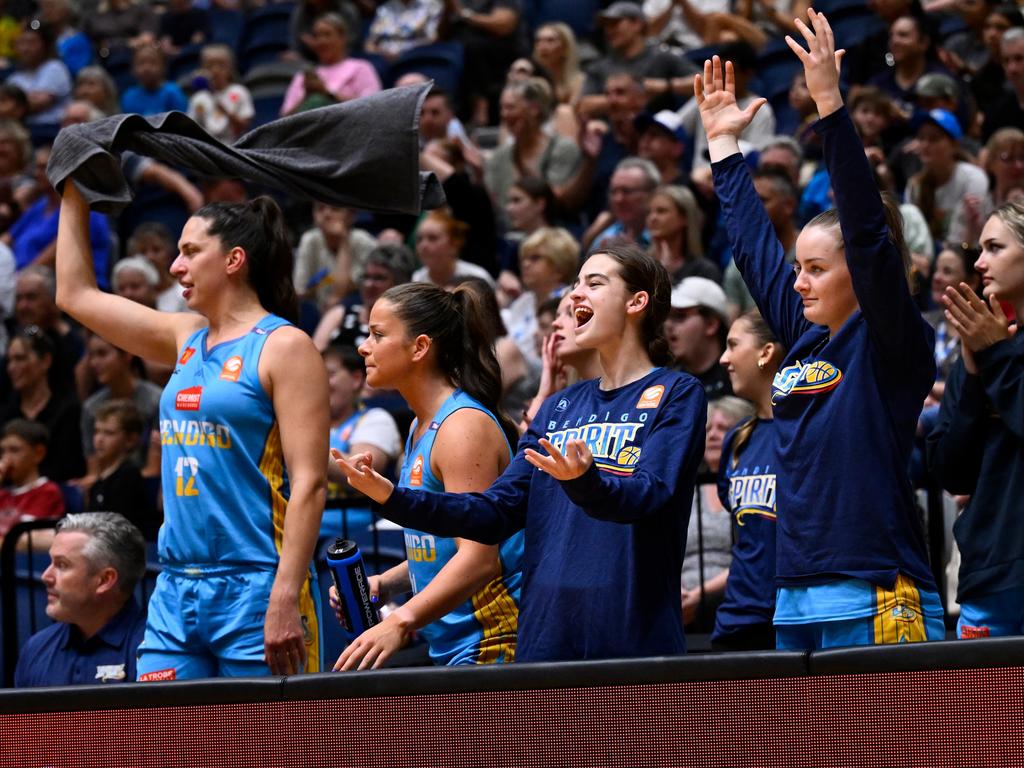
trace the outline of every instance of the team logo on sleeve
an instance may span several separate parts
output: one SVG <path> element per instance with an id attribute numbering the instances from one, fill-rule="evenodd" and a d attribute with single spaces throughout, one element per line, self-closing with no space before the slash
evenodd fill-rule
<path id="1" fill-rule="evenodd" d="M 637 409 L 650 409 L 657 408 L 661 400 L 665 390 L 664 385 L 655 385 L 644 390 L 639 399 L 636 406 Z"/>
<path id="2" fill-rule="evenodd" d="M 417 455 L 410 471 L 410 478 L 409 482 L 411 487 L 422 487 L 423 483 L 423 467 L 424 463 L 422 455 Z"/>
<path id="3" fill-rule="evenodd" d="M 818 360 L 805 364 L 799 361 L 780 370 L 774 377 L 772 388 L 772 403 L 777 404 L 789 395 L 815 395 L 828 392 L 836 388 L 844 377 L 841 370 L 827 361 Z"/>
<path id="4" fill-rule="evenodd" d="M 202 392 L 202 386 L 195 386 L 177 392 L 175 399 L 175 409 L 181 411 L 198 411 L 200 408 Z"/>
<path id="5" fill-rule="evenodd" d="M 225 361 L 219 379 L 235 382 L 239 381 L 243 365 L 243 358 L 240 356 L 232 356 Z"/>
<path id="6" fill-rule="evenodd" d="M 192 347 L 186 347 L 183 352 L 178 362 L 182 365 L 186 364 L 195 353 L 195 349 Z"/>

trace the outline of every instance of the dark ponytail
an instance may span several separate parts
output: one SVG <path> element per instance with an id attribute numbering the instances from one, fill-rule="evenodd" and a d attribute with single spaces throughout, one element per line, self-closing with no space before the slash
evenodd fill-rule
<path id="1" fill-rule="evenodd" d="M 295 323 L 298 317 L 297 301 L 293 281 L 293 252 L 285 232 L 283 215 L 277 203 L 269 196 L 260 196 L 246 203 L 211 203 L 202 208 L 194 215 L 207 221 L 209 234 L 218 237 L 225 251 L 238 246 L 246 253 L 248 282 L 255 291 L 262 306 L 270 312 Z"/>
<path id="2" fill-rule="evenodd" d="M 391 305 L 410 338 L 425 334 L 431 339 L 438 367 L 453 385 L 460 388 L 494 414 L 511 446 L 515 446 L 519 438 L 517 426 L 500 410 L 502 391 L 501 371 L 494 350 L 494 321 L 484 293 L 472 283 L 462 283 L 450 293 L 427 283 L 407 283 L 389 289 L 380 297 Z"/>
<path id="3" fill-rule="evenodd" d="M 663 332 L 663 325 L 671 307 L 671 280 L 665 267 L 655 258 L 635 245 L 623 242 L 610 245 L 597 251 L 592 255 L 604 254 L 618 263 L 620 275 L 631 293 L 646 292 L 649 298 L 648 308 L 643 318 L 641 330 L 642 340 L 646 345 L 649 357 L 655 365 L 663 366 L 669 364 L 673 359 Z"/>
<path id="4" fill-rule="evenodd" d="M 772 372 L 776 370 L 785 356 L 786 350 L 757 310 L 751 310 L 740 317 L 747 323 L 747 330 L 754 338 L 758 346 L 762 348 L 770 343 L 776 346 L 771 363 Z M 736 467 L 741 453 L 747 445 L 757 424 L 756 416 L 750 418 L 739 427 L 732 444 L 732 467 Z"/>

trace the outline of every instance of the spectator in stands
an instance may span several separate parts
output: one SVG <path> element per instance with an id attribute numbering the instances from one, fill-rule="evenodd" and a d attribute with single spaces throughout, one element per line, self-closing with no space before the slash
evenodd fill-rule
<path id="1" fill-rule="evenodd" d="M 313 227 L 302 234 L 296 253 L 293 278 L 298 295 L 304 299 L 314 301 L 321 310 L 347 296 L 358 287 L 366 259 L 377 246 L 377 240 L 367 231 L 354 227 L 355 211 L 318 202 L 313 204 Z"/>
<path id="2" fill-rule="evenodd" d="M 734 68 L 737 100 L 740 107 L 745 108 L 761 98 L 748 89 L 757 72 L 757 55 L 753 48 L 745 42 L 736 42 L 723 46 L 721 53 L 722 60 L 733 61 Z M 705 171 L 711 166 L 707 156 L 708 146 L 706 133 L 699 119 L 699 112 L 696 101 L 692 99 L 681 108 L 679 113 L 683 127 L 693 139 L 693 163 L 692 167 L 694 171 Z M 774 113 L 768 103 L 759 109 L 741 137 L 743 141 L 747 142 L 755 149 L 759 149 L 769 142 L 776 134 L 776 122 Z"/>
<path id="3" fill-rule="evenodd" d="M 945 240 L 949 232 L 953 213 L 959 201 L 968 194 L 981 199 L 988 193 L 988 181 L 984 171 L 972 164 L 958 159 L 963 132 L 957 119 L 951 112 L 936 109 L 921 115 L 917 121 L 917 152 L 922 164 L 922 170 L 908 181 L 906 193 L 907 201 L 917 206 L 925 216 L 934 239 L 940 242 Z"/>
<path id="4" fill-rule="evenodd" d="M 618 164 L 612 177 L 608 192 L 609 208 L 592 223 L 582 241 L 589 253 L 599 249 L 610 239 L 623 239 L 636 243 L 645 249 L 650 247 L 651 241 L 646 225 L 652 193 L 660 185 L 660 175 L 656 167 L 649 161 L 634 157 L 625 159 Z"/>
<path id="5" fill-rule="evenodd" d="M 729 18 L 730 3 L 726 0 L 700 0 L 696 2 L 685 0 L 644 0 L 643 10 L 648 22 L 647 32 L 649 37 L 682 53 L 705 45 L 723 42 L 720 32 L 732 32 L 732 28 L 718 23 Z M 744 26 L 749 25 L 742 19 Z"/>
<path id="6" fill-rule="evenodd" d="M 113 54 L 122 54 L 129 50 L 145 45 L 156 44 L 159 27 L 159 19 L 152 6 L 144 0 L 101 0 L 95 12 L 86 14 L 82 21 L 83 29 L 90 39 L 101 58 L 107 58 Z"/>
<path id="7" fill-rule="evenodd" d="M 671 309 L 665 322 L 664 330 L 670 351 L 674 359 L 673 367 L 696 377 L 701 383 L 709 401 L 732 394 L 728 373 L 719 360 L 724 352 L 729 323 L 729 311 L 725 293 L 717 283 L 704 277 L 688 277 L 674 287 L 671 296 Z"/>
<path id="8" fill-rule="evenodd" d="M 905 15 L 922 13 L 919 0 L 872 0 L 867 7 L 884 23 L 872 25 L 866 22 L 865 27 L 869 29 L 874 26 L 875 30 L 864 37 L 863 41 L 851 48 L 843 62 L 843 75 L 850 83 L 865 84 L 873 77 L 889 68 L 890 64 L 888 44 L 890 28 L 897 19 Z"/>
<path id="9" fill-rule="evenodd" d="M 440 0 L 386 0 L 378 5 L 364 41 L 364 50 L 368 53 L 381 56 L 390 61 L 394 61 L 403 53 L 419 46 L 428 45 L 437 41 L 440 22 L 443 14 L 443 7 Z"/>
<path id="10" fill-rule="evenodd" d="M 200 59 L 202 69 L 201 76 L 193 81 L 196 89 L 189 101 L 188 114 L 214 137 L 229 145 L 250 128 L 254 114 L 254 107 L 251 94 L 245 86 L 235 81 L 237 75 L 234 56 L 230 47 L 222 44 L 204 45 Z"/>
<path id="11" fill-rule="evenodd" d="M 883 160 L 892 148 L 889 132 L 893 122 L 900 117 L 890 96 L 874 86 L 858 86 L 851 90 L 849 102 L 849 111 L 862 142 L 868 152 L 879 154 Z"/>
<path id="12" fill-rule="evenodd" d="M 952 74 L 964 80 L 971 80 L 989 61 L 991 50 L 984 42 L 984 30 L 990 10 L 994 8 L 997 0 L 961 0 L 954 5 L 954 10 L 966 27 L 943 39 L 938 54 L 943 63 Z"/>
<path id="13" fill-rule="evenodd" d="M 13 212 L 14 218 L 35 199 L 36 192 L 35 173 L 32 165 L 33 151 L 29 133 L 21 123 L 10 119 L 0 119 L 0 184 L 9 188 L 14 202 L 17 207 Z"/>
<path id="14" fill-rule="evenodd" d="M 425 97 L 420 114 L 419 127 L 421 147 L 434 140 L 451 139 L 462 143 L 464 147 L 473 146 L 462 123 L 455 114 L 450 94 L 435 85 Z M 424 82 L 426 78 L 418 73 L 411 73 L 412 76 L 405 76 L 395 83 L 396 87 Z"/>
<path id="15" fill-rule="evenodd" d="M 541 227 L 524 239 L 519 252 L 520 274 L 524 291 L 500 313 L 509 337 L 516 345 L 531 368 L 538 369 L 540 363 L 535 342 L 537 329 L 536 312 L 538 306 L 548 299 L 560 297 L 576 275 L 579 263 L 580 249 L 579 244 L 568 231 L 562 228 Z M 509 413 L 519 413 L 511 409 Z"/>
<path id="16" fill-rule="evenodd" d="M 498 273 L 498 265 L 496 257 L 497 241 L 497 226 L 495 213 L 491 198 L 485 186 L 475 180 L 476 174 L 471 172 L 463 142 L 445 139 L 429 142 L 421 153 L 421 170 L 432 171 L 441 182 L 448 205 L 454 217 L 470 225 L 460 255 L 465 260 L 483 268 L 493 275 Z"/>
<path id="17" fill-rule="evenodd" d="M 497 114 L 498 100 L 501 89 L 501 77 L 509 68 L 513 61 L 527 49 L 523 19 L 523 3 L 519 0 L 443 0 L 444 11 L 439 29 L 441 37 L 461 43 L 464 53 L 464 67 L 462 76 L 463 102 L 470 120 L 477 125 L 492 125 Z"/>
<path id="18" fill-rule="evenodd" d="M 50 145 L 43 145 L 34 152 L 36 188 L 42 193 L 39 199 L 21 215 L 4 237 L 10 239 L 19 271 L 31 265 L 50 265 L 54 264 L 59 214 L 60 196 L 50 183 L 45 173 L 51 150 Z M 106 216 L 92 211 L 89 217 L 89 233 L 94 255 L 94 266 L 98 283 L 106 290 L 110 287 L 109 275 L 111 247 L 110 230 Z"/>
<path id="19" fill-rule="evenodd" d="M 892 67 L 872 77 L 868 84 L 875 86 L 890 96 L 904 115 L 909 116 L 913 111 L 915 102 L 914 89 L 920 77 L 931 72 L 950 74 L 936 59 L 933 34 L 928 20 L 923 14 L 906 14 L 893 21 L 889 31 L 888 49 L 893 62 Z"/>
<path id="20" fill-rule="evenodd" d="M 373 5 L 359 0 L 300 0 L 293 7 L 289 22 L 290 38 L 290 55 L 300 54 L 306 60 L 315 61 L 316 57 L 313 48 L 313 27 L 317 19 L 327 13 L 336 13 L 341 15 L 349 29 L 353 31 L 353 42 L 357 41 L 363 23 L 362 14 L 368 10 L 371 16 L 373 12 Z"/>
<path id="21" fill-rule="evenodd" d="M 643 113 L 636 118 L 636 131 L 638 138 L 638 156 L 653 163 L 658 168 L 661 185 L 683 184 L 687 182 L 681 162 L 685 147 L 686 135 L 677 112 L 669 110 L 663 110 L 655 114 Z"/>
<path id="22" fill-rule="evenodd" d="M 725 592 L 717 611 L 712 640 L 713 650 L 738 650 L 771 649 L 775 647 L 773 620 L 775 602 L 776 546 L 776 495 L 778 450 L 771 398 L 774 379 L 786 352 L 758 312 L 750 312 L 737 319 L 729 331 L 726 350 L 720 362 L 727 367 L 734 392 L 755 406 L 752 419 L 740 423 L 722 440 L 718 474 L 718 498 L 732 517 L 733 542 Z"/>
<path id="23" fill-rule="evenodd" d="M 81 412 L 81 423 L 82 445 L 90 476 L 96 476 L 100 470 L 95 462 L 94 433 L 99 410 L 106 403 L 115 400 L 125 400 L 131 402 L 137 411 L 142 426 L 135 431 L 136 443 L 129 448 L 132 456 L 140 466 L 144 464 L 151 431 L 158 428 L 157 417 L 162 389 L 150 381 L 140 378 L 134 364 L 132 355 L 116 347 L 97 334 L 90 334 L 87 346 L 87 365 L 100 388 L 83 401 Z"/>
<path id="24" fill-rule="evenodd" d="M 986 140 L 998 129 L 1004 127 L 1019 127 L 1024 125 L 1024 28 L 1015 27 L 1004 34 L 1000 43 L 1001 59 L 1008 87 L 998 102 L 986 108 L 983 135 Z"/>
<path id="25" fill-rule="evenodd" d="M 55 303 L 55 276 L 52 268 L 40 265 L 27 267 L 17 274 L 15 286 L 15 306 L 12 330 L 25 330 L 32 326 L 40 328 L 45 332 L 54 348 L 54 357 L 51 368 L 49 381 L 52 389 L 61 393 L 69 391 L 75 366 L 84 354 L 85 346 L 83 339 L 74 326 L 65 319 Z"/>
<path id="26" fill-rule="evenodd" d="M 140 467 L 136 455 L 141 440 L 147 445 L 149 428 L 133 401 L 125 399 L 109 399 L 96 408 L 91 450 L 92 476 L 85 507 L 86 511 L 118 513 L 140 529 L 146 541 L 155 543 L 161 520 L 157 514 L 140 472 Z"/>
<path id="27" fill-rule="evenodd" d="M 342 102 L 381 91 L 381 82 L 374 67 L 366 60 L 350 57 L 348 49 L 349 34 L 347 26 L 340 14 L 328 13 L 317 19 L 312 28 L 312 47 L 317 63 L 315 67 L 295 74 L 285 94 L 281 109 L 282 116 L 333 103 Z"/>
<path id="28" fill-rule="evenodd" d="M 979 298 L 967 284 L 948 287 L 944 299 L 945 317 L 961 339 L 961 358 L 949 376 L 937 426 L 928 437 L 929 464 L 934 475 L 950 493 L 972 494 L 969 503 L 955 524 L 954 535 L 961 554 L 957 598 L 962 610 L 956 631 L 961 639 L 1024 634 L 1024 603 L 1021 599 L 1024 531 L 1019 514 L 1024 482 L 1024 439 L 1020 427 L 1024 419 L 1024 405 L 1020 384 L 1024 370 L 1024 335 L 1020 330 L 1020 318 L 1024 318 L 1024 203 L 1010 203 L 1000 206 L 986 222 L 981 237 L 982 253 L 974 267 L 982 276 L 984 298 Z M 1011 326 L 1000 303 L 1007 302 L 1014 310 L 1018 325 Z"/>
<path id="29" fill-rule="evenodd" d="M 765 144 L 758 154 L 758 169 L 774 171 L 781 173 L 788 179 L 795 192 L 799 190 L 802 167 L 804 155 L 801 145 L 792 137 L 780 135 L 774 137 Z"/>
<path id="30" fill-rule="evenodd" d="M 807 144 L 809 149 L 815 147 L 814 156 L 820 155 L 820 147 L 818 147 L 811 127 L 817 119 L 816 107 L 809 94 L 804 73 L 799 71 L 794 76 L 789 89 L 787 101 L 792 111 L 792 117 L 781 117 L 777 127 L 779 134 L 796 138 L 801 146 Z"/>
<path id="31" fill-rule="evenodd" d="M 681 576 L 681 593 L 683 624 L 690 633 L 710 633 L 715 625 L 715 614 L 725 592 L 732 554 L 732 530 L 730 509 L 719 499 L 716 484 L 697 485 L 689 520 Z M 737 397 L 728 396 L 709 401 L 704 456 L 704 469 L 711 474 L 719 473 L 722 457 L 723 439 L 738 423 L 754 416 L 754 409 L 750 403 Z"/>
<path id="32" fill-rule="evenodd" d="M 537 394 L 527 409 L 519 431 L 525 432 L 547 398 L 576 382 L 600 378 L 602 374 L 600 359 L 595 350 L 581 347 L 577 344 L 575 336 L 577 324 L 570 295 L 568 291 L 560 300 L 552 299 L 539 305 L 537 314 L 538 324 L 538 335 L 542 364 Z M 544 315 L 549 309 L 551 313 L 550 327 L 545 334 Z"/>
<path id="33" fill-rule="evenodd" d="M 156 222 L 144 222 L 137 227 L 128 239 L 126 252 L 134 256 L 141 256 L 151 263 L 160 280 L 157 289 L 156 308 L 161 311 L 170 312 L 187 311 L 187 305 L 182 295 L 183 289 L 171 275 L 169 269 L 177 253 L 177 249 L 170 233 L 164 225 Z"/>
<path id="34" fill-rule="evenodd" d="M 1001 46 L 1002 36 L 1011 28 L 1024 26 L 1024 15 L 1015 3 L 1006 3 L 991 9 L 986 19 L 983 34 L 983 40 L 989 52 L 988 60 L 970 80 L 969 86 L 975 102 L 985 111 L 1003 97 L 1006 77 L 1002 63 Z"/>
<path id="35" fill-rule="evenodd" d="M 69 99 L 72 88 L 71 76 L 66 66 L 57 56 L 55 46 L 55 32 L 49 25 L 29 25 L 24 28 L 16 41 L 16 71 L 7 78 L 6 83 L 21 88 L 26 94 L 28 101 L 28 114 L 24 121 L 30 126 L 55 126 L 59 123 L 63 109 Z"/>
<path id="36" fill-rule="evenodd" d="M 553 21 L 539 26 L 534 34 L 533 59 L 550 73 L 554 84 L 554 94 L 556 103 L 575 107 L 581 95 L 584 79 L 584 75 L 580 67 L 577 41 L 573 29 L 563 22 Z"/>
<path id="37" fill-rule="evenodd" d="M 722 279 L 722 273 L 718 266 L 704 255 L 701 237 L 703 215 L 692 192 L 686 186 L 674 185 L 664 185 L 657 188 L 651 198 L 646 224 L 651 240 L 651 252 L 668 271 L 673 285 L 690 276 L 704 277 L 720 283 Z"/>
<path id="38" fill-rule="evenodd" d="M 21 419 L 13 419 L 4 424 L 0 433 L 0 539 L 4 538 L 14 525 L 24 520 L 45 519 L 56 519 L 62 516 L 65 510 L 64 499 L 57 485 L 40 472 L 40 467 L 45 458 L 50 436 L 45 426 L 37 422 Z"/>
<path id="39" fill-rule="evenodd" d="M 122 96 L 122 105 L 124 112 L 151 115 L 174 110 L 186 113 L 188 106 L 187 99 L 179 86 L 175 83 L 166 80 L 166 65 L 165 54 L 158 46 L 146 45 L 135 49 L 132 70 L 138 84 L 125 90 Z"/>
<path id="40" fill-rule="evenodd" d="M 167 8 L 160 18 L 158 33 L 160 45 L 166 54 L 170 56 L 176 55 L 183 47 L 205 43 L 211 33 L 209 14 L 205 8 L 194 7 L 192 0 L 168 0 Z"/>
<path id="41" fill-rule="evenodd" d="M 139 530 L 121 516 L 113 513 L 93 512 L 69 516 L 60 522 L 50 550 L 51 563 L 42 576 L 47 589 L 47 615 L 56 622 L 31 637 L 21 650 L 15 674 L 15 687 L 23 687 L 132 682 L 136 677 L 136 651 L 143 638 L 145 615 L 133 595 L 137 582 L 144 576 L 146 565 L 145 542 Z"/>
<path id="42" fill-rule="evenodd" d="M 347 296 L 335 306 L 325 312 L 313 335 L 314 344 L 322 353 L 332 342 L 348 346 L 360 346 L 369 334 L 368 323 L 370 311 L 377 300 L 388 288 L 410 281 L 414 257 L 403 244 L 382 244 L 373 249 L 367 256 L 357 294 Z"/>
<path id="43" fill-rule="evenodd" d="M 429 282 L 440 288 L 457 285 L 465 279 L 472 277 L 480 278 L 493 288 L 494 280 L 485 269 L 461 259 L 459 255 L 465 240 L 468 225 L 454 218 L 448 211 L 437 209 L 428 213 L 420 222 L 416 230 L 416 255 L 423 266 L 412 274 L 412 282 Z"/>
<path id="44" fill-rule="evenodd" d="M 83 476 L 86 470 L 82 449 L 79 406 L 72 396 L 55 393 L 48 380 L 48 375 L 54 359 L 54 346 L 47 334 L 37 327 L 31 326 L 14 334 L 7 347 L 6 368 L 14 394 L 0 411 L 0 424 L 17 418 L 30 420 L 46 427 L 49 437 L 46 454 L 40 465 L 41 472 L 58 483 Z"/>
<path id="45" fill-rule="evenodd" d="M 937 370 L 937 389 L 933 387 L 932 396 L 936 404 L 941 402 L 945 384 L 955 364 L 960 358 L 960 340 L 955 328 L 946 320 L 943 299 L 949 287 L 957 288 L 962 284 L 966 284 L 977 293 L 982 288 L 981 277 L 974 268 L 981 250 L 961 242 L 947 244 L 936 258 L 931 281 L 931 297 L 934 308 L 924 313 L 925 318 L 935 330 L 935 355 Z"/>
<path id="46" fill-rule="evenodd" d="M 1024 194 L 1024 131 L 1017 127 L 1006 127 L 998 130 L 990 137 L 983 152 L 984 166 L 989 178 L 989 193 L 981 198 L 969 194 L 957 201 L 947 239 L 951 242 L 975 244 L 979 242 L 982 226 L 995 209 L 1007 202 L 1020 199 Z"/>
<path id="47" fill-rule="evenodd" d="M 20 123 L 24 122 L 29 113 L 29 102 L 28 97 L 23 88 L 5 81 L 0 87 L 0 118 L 7 120 L 12 120 Z"/>
<path id="48" fill-rule="evenodd" d="M 119 260 L 115 265 L 112 277 L 113 293 L 151 308 L 156 308 L 157 296 L 157 289 L 159 285 L 159 277 L 155 269 L 149 261 L 140 256 L 132 256 Z"/>
<path id="49" fill-rule="evenodd" d="M 548 182 L 557 196 L 559 189 L 568 183 L 576 171 L 580 158 L 579 149 L 575 142 L 560 135 L 547 135 L 541 129 L 550 114 L 552 106 L 552 93 L 547 83 L 542 78 L 531 78 L 524 82 L 507 85 L 501 95 L 501 120 L 511 136 L 511 142 L 496 149 L 487 160 L 485 166 L 485 183 L 497 207 L 504 211 L 510 185 L 521 176 L 535 176 Z"/>
<path id="50" fill-rule="evenodd" d="M 42 22 L 53 29 L 55 36 L 57 53 L 68 69 L 73 78 L 80 70 L 91 63 L 93 56 L 93 46 L 87 35 L 73 26 L 77 12 L 71 0 L 39 0 L 38 5 Z"/>
<path id="51" fill-rule="evenodd" d="M 76 77 L 73 95 L 74 99 L 88 102 L 97 108 L 105 116 L 110 116 L 121 112 L 121 106 L 117 87 L 109 73 L 101 67 L 93 65 L 86 67 L 79 71 Z"/>
<path id="52" fill-rule="evenodd" d="M 390 476 L 392 465 L 402 451 L 402 440 L 393 417 L 384 408 L 366 408 L 361 401 L 366 375 L 365 361 L 356 348 L 351 345 L 333 342 L 322 352 L 328 376 L 330 412 L 330 446 L 347 456 L 354 453 L 367 453 L 373 456 L 374 465 Z M 320 538 L 341 536 L 344 529 L 343 517 L 347 517 L 349 530 L 366 529 L 374 520 L 369 508 L 355 510 L 325 509 L 320 528 Z M 351 488 L 341 477 L 328 482 L 328 500 L 352 495 Z"/>
<path id="53" fill-rule="evenodd" d="M 599 17 L 609 52 L 588 67 L 579 108 L 585 118 L 607 114 L 609 106 L 604 90 L 608 74 L 624 69 L 641 79 L 651 110 L 674 107 L 679 97 L 686 97 L 692 94 L 692 74 L 696 68 L 689 60 L 662 50 L 648 42 L 646 36 L 646 22 L 641 5 L 627 0 L 616 0 L 603 11 Z"/>

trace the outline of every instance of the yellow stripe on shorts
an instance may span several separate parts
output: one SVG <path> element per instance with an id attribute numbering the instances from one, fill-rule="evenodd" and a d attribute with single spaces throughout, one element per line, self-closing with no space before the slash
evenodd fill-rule
<path id="1" fill-rule="evenodd" d="M 892 644 L 914 642 L 921 642 L 927 640 L 925 620 L 921 607 L 920 593 L 914 581 L 900 573 L 891 591 L 876 585 L 876 606 L 877 610 L 874 621 L 874 644 Z"/>

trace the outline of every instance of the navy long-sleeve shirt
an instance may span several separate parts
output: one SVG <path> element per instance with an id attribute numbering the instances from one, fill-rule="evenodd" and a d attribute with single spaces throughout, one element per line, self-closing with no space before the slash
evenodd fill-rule
<path id="1" fill-rule="evenodd" d="M 516 661 L 616 658 L 684 653 L 679 577 L 697 468 L 704 449 L 706 402 L 701 385 L 689 375 L 658 368 L 633 384 L 602 392 L 596 380 L 578 383 L 547 399 L 520 443 L 514 460 L 488 491 L 482 493 L 444 494 L 397 488 L 381 511 L 387 519 L 440 536 L 458 536 L 494 544 L 525 528 L 524 571 Z M 585 440 L 594 456 L 594 464 L 582 477 L 560 483 L 524 460 L 525 447 L 537 448 L 540 437 L 546 437 L 560 449 L 571 439 Z"/>
<path id="2" fill-rule="evenodd" d="M 1024 584 L 1024 364 L 1024 337 L 1019 332 L 1014 338 L 997 343 L 975 354 L 979 375 L 968 375 L 962 360 L 957 363 L 947 381 L 938 423 L 927 439 L 929 464 L 933 473 L 949 492 L 972 495 L 970 502 L 954 526 L 954 534 L 961 553 L 958 600 L 963 602 Z"/>
<path id="3" fill-rule="evenodd" d="M 825 163 L 831 177 L 849 271 L 859 307 L 833 337 L 827 327 L 813 325 L 803 316 L 802 301 L 794 289 L 795 274 L 787 262 L 739 153 L 713 165 L 715 187 L 723 205 L 737 265 L 762 315 L 789 352 L 772 385 L 775 423 L 779 437 L 777 586 L 806 586 L 843 578 L 859 578 L 891 589 L 900 571 L 925 588 L 935 589 L 907 472 L 918 416 L 935 377 L 932 330 L 917 311 L 910 294 L 900 253 L 890 240 L 883 207 L 858 136 L 844 107 L 816 123 L 815 130 L 822 137 Z"/>

